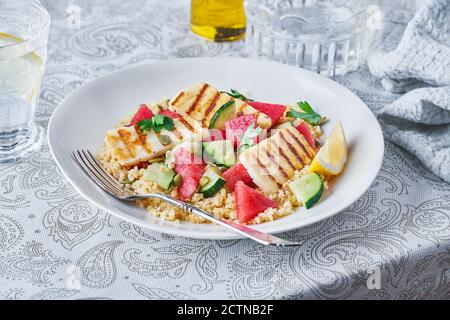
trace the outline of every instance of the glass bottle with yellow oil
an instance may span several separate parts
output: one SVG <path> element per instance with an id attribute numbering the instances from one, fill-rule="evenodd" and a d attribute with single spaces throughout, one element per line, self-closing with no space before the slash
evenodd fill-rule
<path id="1" fill-rule="evenodd" d="M 210 40 L 218 42 L 239 40 L 244 37 L 246 28 L 246 18 L 244 8 L 244 0 L 191 0 L 191 29 L 194 33 Z"/>

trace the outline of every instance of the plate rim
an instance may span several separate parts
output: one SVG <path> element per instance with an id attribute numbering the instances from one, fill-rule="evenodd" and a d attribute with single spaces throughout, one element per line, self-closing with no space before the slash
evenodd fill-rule
<path id="1" fill-rule="evenodd" d="M 124 221 L 136 224 L 147 229 L 160 233 L 167 233 L 172 235 L 197 239 L 221 240 L 238 239 L 243 239 L 246 237 L 239 234 L 235 234 L 225 229 L 220 229 L 211 236 L 212 231 L 203 233 L 198 231 L 178 229 L 172 226 L 168 227 L 150 223 L 134 217 L 120 210 L 113 207 L 110 208 L 103 205 L 91 198 L 72 180 L 64 169 L 60 159 L 54 149 L 52 134 L 55 121 L 64 109 L 67 100 L 84 88 L 95 83 L 117 76 L 117 74 L 131 72 L 135 69 L 146 67 L 153 64 L 176 63 L 189 63 L 189 61 L 201 61 L 222 60 L 248 62 L 266 64 L 275 64 L 280 67 L 292 69 L 292 68 L 301 70 L 313 78 L 317 78 L 336 86 L 350 94 L 363 105 L 370 117 L 372 117 L 376 124 L 376 129 L 379 136 L 381 153 L 378 154 L 376 169 L 370 178 L 370 182 L 359 191 L 355 200 L 345 205 L 326 217 L 316 215 L 302 221 L 298 224 L 283 225 L 275 227 L 270 233 L 275 234 L 286 232 L 303 228 L 327 219 L 331 218 L 345 210 L 363 196 L 373 183 L 380 171 L 382 166 L 385 150 L 385 142 L 383 133 L 379 122 L 374 114 L 370 109 L 365 102 L 360 99 L 355 93 L 334 80 L 308 70 L 298 67 L 287 65 L 274 61 L 261 60 L 238 57 L 194 57 L 190 58 L 182 58 L 162 60 L 136 65 L 108 73 L 85 83 L 67 95 L 58 105 L 52 113 L 47 126 L 47 142 L 51 155 L 57 166 L 65 178 L 80 195 L 92 204 Z M 250 226 L 255 229 L 266 232 L 268 231 L 260 229 L 264 224 Z M 159 229 L 164 227 L 164 231 Z"/>

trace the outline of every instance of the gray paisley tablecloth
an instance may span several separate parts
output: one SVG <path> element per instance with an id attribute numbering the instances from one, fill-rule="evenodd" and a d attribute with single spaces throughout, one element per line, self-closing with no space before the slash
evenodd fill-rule
<path id="1" fill-rule="evenodd" d="M 296 248 L 268 248 L 247 240 L 205 241 L 181 238 L 149 231 L 118 219 L 96 208 L 80 197 L 63 177 L 52 160 L 47 147 L 19 163 L 0 166 L 0 299 L 189 299 L 234 298 L 285 299 L 338 298 L 381 299 L 450 298 L 450 186 L 426 171 L 419 161 L 390 142 L 386 136 L 386 152 L 381 172 L 367 193 L 347 210 L 318 224 L 285 234 L 288 238 L 300 240 L 304 245 Z M 163 59 L 198 56 L 245 55 L 243 43 L 223 44 L 207 43 L 190 34 L 188 25 L 189 15 L 187 1 L 140 1 L 42 0 L 53 16 L 47 72 L 43 83 L 37 117 L 40 124 L 45 127 L 52 112 L 65 96 L 90 80 L 129 66 Z M 375 113 L 384 105 L 394 101 L 398 96 L 385 93 L 364 67 L 358 72 L 337 80 L 361 97 Z M 389 27 L 392 33 L 401 31 L 404 26 L 397 18 Z M 80 29 L 76 20 L 79 15 L 81 22 Z"/>

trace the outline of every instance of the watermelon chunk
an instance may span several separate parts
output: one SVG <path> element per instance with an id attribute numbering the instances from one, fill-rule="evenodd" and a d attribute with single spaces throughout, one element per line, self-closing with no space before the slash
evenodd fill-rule
<path id="1" fill-rule="evenodd" d="M 192 195 L 196 192 L 201 178 L 205 170 L 205 166 L 201 158 L 197 157 L 193 154 L 187 150 L 183 148 L 179 148 L 174 152 L 175 162 L 174 169 L 176 173 L 181 175 L 182 179 L 181 183 L 178 188 L 178 195 L 181 200 L 185 200 L 190 199 Z"/>
<path id="2" fill-rule="evenodd" d="M 171 111 L 167 109 L 164 109 L 160 111 L 159 114 L 162 115 L 166 116 L 172 119 L 178 119 L 183 117 L 179 114 L 179 113 Z"/>
<path id="3" fill-rule="evenodd" d="M 246 185 L 242 181 L 238 181 L 235 186 L 235 195 L 236 213 L 238 221 L 242 224 L 247 222 L 251 220 L 259 214 L 269 208 L 277 208 L 276 202 L 270 199 L 259 192 Z"/>
<path id="4" fill-rule="evenodd" d="M 133 117 L 130 122 L 130 126 L 134 126 L 138 124 L 140 121 L 150 119 L 154 116 L 153 112 L 149 109 L 147 105 L 143 104 L 141 104 L 138 110 Z"/>
<path id="5" fill-rule="evenodd" d="M 313 136 L 306 123 L 302 122 L 301 124 L 296 127 L 296 128 L 303 136 L 312 148 L 314 150 L 316 150 L 315 140 Z"/>
<path id="6" fill-rule="evenodd" d="M 242 181 L 246 184 L 248 184 L 253 181 L 252 180 L 252 179 L 245 168 L 241 163 L 237 163 L 223 173 L 223 176 L 226 181 L 226 188 L 229 192 L 233 192 L 235 187 L 235 185 L 238 181 Z"/>
<path id="7" fill-rule="evenodd" d="M 209 129 L 207 137 L 205 134 L 205 137 L 201 140 L 204 142 L 217 141 L 224 140 L 226 136 L 226 134 L 225 129 L 219 130 L 221 129 Z"/>
<path id="8" fill-rule="evenodd" d="M 281 117 L 283 117 L 286 111 L 286 106 L 278 104 L 272 104 L 260 102 L 257 102 L 247 101 L 247 103 L 257 110 L 265 114 L 269 117 L 270 117 L 272 122 L 272 126 L 274 126 L 277 124 Z"/>
<path id="9" fill-rule="evenodd" d="M 225 122 L 226 139 L 234 142 L 234 146 L 237 147 L 239 144 L 243 135 L 251 124 L 255 129 L 257 121 L 256 116 L 251 114 L 249 115 L 245 115 Z M 257 141 L 255 137 L 255 144 Z"/>
<path id="10" fill-rule="evenodd" d="M 204 165 L 204 163 L 201 157 L 197 156 L 183 146 L 180 147 L 175 149 L 173 153 L 174 159 L 175 159 L 174 164 L 177 165 L 181 166 L 186 165 Z"/>

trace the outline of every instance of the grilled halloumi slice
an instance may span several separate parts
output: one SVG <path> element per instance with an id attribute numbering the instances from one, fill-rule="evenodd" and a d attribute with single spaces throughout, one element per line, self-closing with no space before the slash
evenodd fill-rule
<path id="1" fill-rule="evenodd" d="M 206 83 L 199 83 L 178 93 L 169 103 L 169 109 L 177 112 L 182 111 L 188 116 L 200 122 L 204 128 L 208 127 L 212 117 L 219 108 L 227 102 L 233 100 L 235 103 L 237 116 L 251 114 L 255 115 L 259 126 L 265 129 L 271 128 L 271 119 L 265 114 L 260 112 L 243 101 L 232 97 L 226 93 L 221 93 L 220 91 Z"/>
<path id="2" fill-rule="evenodd" d="M 113 157 L 123 166 L 132 166 L 139 163 L 162 155 L 168 150 L 174 146 L 186 141 L 195 140 L 200 140 L 202 135 L 202 129 L 196 121 L 188 118 L 182 118 L 178 119 L 173 119 L 174 123 L 174 130 L 170 131 L 163 129 L 159 134 L 153 131 L 142 133 L 136 126 L 122 127 L 110 130 L 106 134 L 105 143 L 110 150 Z M 169 137 L 168 141 L 162 141 L 161 136 L 164 135 Z"/>
<path id="3" fill-rule="evenodd" d="M 239 159 L 252 178 L 254 183 L 262 190 L 267 193 L 273 193 L 278 191 L 282 185 L 290 179 L 294 174 L 296 170 L 300 170 L 306 165 L 310 164 L 315 155 L 315 151 L 311 147 L 302 135 L 293 127 L 287 127 L 279 130 L 271 137 L 262 141 L 244 152 L 240 155 Z"/>

